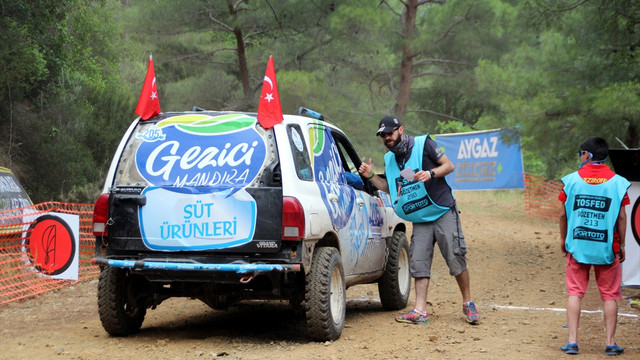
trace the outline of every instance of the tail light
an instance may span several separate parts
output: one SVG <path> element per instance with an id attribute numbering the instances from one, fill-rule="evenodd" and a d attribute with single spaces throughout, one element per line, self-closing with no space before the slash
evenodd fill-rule
<path id="1" fill-rule="evenodd" d="M 93 231 L 94 235 L 100 237 L 107 236 L 108 233 L 107 222 L 109 215 L 109 194 L 101 194 L 98 198 L 96 202 L 94 207 L 93 220 Z"/>
<path id="2" fill-rule="evenodd" d="M 304 236 L 305 230 L 305 218 L 303 209 L 299 201 L 293 197 L 283 197 L 282 220 L 282 240 L 299 240 Z"/>

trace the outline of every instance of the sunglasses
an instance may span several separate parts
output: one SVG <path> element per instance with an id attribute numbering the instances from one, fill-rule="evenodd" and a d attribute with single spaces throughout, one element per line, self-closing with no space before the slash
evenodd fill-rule
<path id="1" fill-rule="evenodd" d="M 380 133 L 380 136 L 383 138 L 391 136 L 394 132 L 398 130 L 397 126 L 396 128 L 393 129 L 392 132 L 387 133 L 385 132 Z"/>
<path id="2" fill-rule="evenodd" d="M 579 152 L 578 150 L 578 155 L 580 158 L 583 154 L 588 153 L 590 156 L 590 158 L 593 158 L 593 154 L 588 151 L 584 150 L 580 150 Z"/>

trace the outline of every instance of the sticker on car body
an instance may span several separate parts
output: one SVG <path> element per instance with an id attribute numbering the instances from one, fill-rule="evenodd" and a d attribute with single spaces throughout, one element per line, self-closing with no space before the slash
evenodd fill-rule
<path id="1" fill-rule="evenodd" d="M 355 192 L 352 187 L 348 186 L 345 177 L 337 147 L 328 128 L 317 126 L 309 129 L 310 138 L 313 145 L 313 165 L 315 178 L 321 194 L 322 199 L 329 213 L 333 224 L 336 229 L 341 229 L 345 227 L 349 221 L 354 207 L 355 197 Z M 333 201 L 329 198 L 331 196 L 335 197 Z"/>
<path id="2" fill-rule="evenodd" d="M 242 114 L 230 114 L 219 116 L 211 116 L 204 114 L 189 114 L 164 119 L 137 136 L 141 142 L 135 154 L 137 170 L 151 186 L 142 191 L 147 200 L 146 205 L 139 208 L 140 226 L 143 240 L 149 249 L 166 251 L 215 249 L 237 246 L 250 242 L 254 234 L 257 212 L 256 201 L 244 189 L 258 177 L 265 161 L 267 148 L 264 140 L 256 128 L 256 118 Z"/>

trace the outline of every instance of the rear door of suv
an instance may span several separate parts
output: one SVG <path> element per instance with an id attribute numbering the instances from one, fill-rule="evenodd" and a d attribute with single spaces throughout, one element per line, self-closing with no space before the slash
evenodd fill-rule
<path id="1" fill-rule="evenodd" d="M 276 251 L 280 240 L 281 225 L 282 193 L 278 171 L 278 156 L 272 133 L 257 125 L 255 116 L 239 113 L 203 113 L 164 114 L 150 122 L 140 122 L 132 132 L 122 151 L 111 186 L 109 239 L 111 248 L 128 251 L 166 252 L 224 250 L 251 252 L 259 249 L 254 240 L 266 241 L 277 246 L 260 247 L 260 252 Z"/>

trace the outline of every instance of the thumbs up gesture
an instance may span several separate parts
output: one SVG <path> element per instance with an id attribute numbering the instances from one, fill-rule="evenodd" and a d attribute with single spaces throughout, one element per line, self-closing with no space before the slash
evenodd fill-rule
<path id="1" fill-rule="evenodd" d="M 364 162 L 361 163 L 358 170 L 359 174 L 366 178 L 371 178 L 373 174 L 372 160 L 373 159 L 369 158 L 368 163 Z"/>

